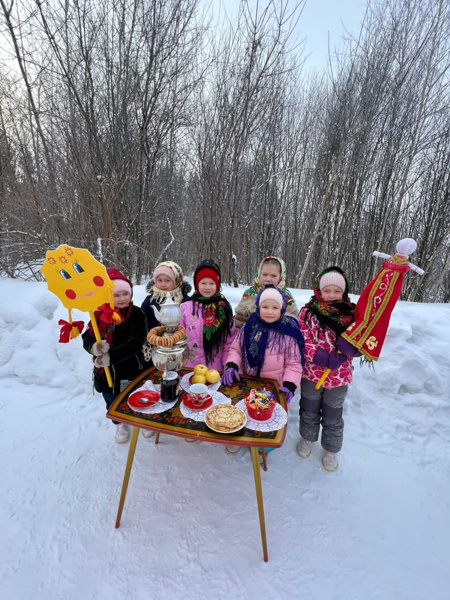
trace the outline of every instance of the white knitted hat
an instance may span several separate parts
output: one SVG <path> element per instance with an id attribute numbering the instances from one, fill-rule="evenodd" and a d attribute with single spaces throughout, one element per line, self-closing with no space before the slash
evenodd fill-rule
<path id="1" fill-rule="evenodd" d="M 130 285 L 126 280 L 122 279 L 114 279 L 112 280 L 114 284 L 113 292 L 123 291 L 127 291 L 131 296 L 132 289 Z"/>
<path id="2" fill-rule="evenodd" d="M 344 278 L 339 272 L 335 271 L 329 271 L 323 275 L 320 279 L 320 291 L 322 291 L 325 287 L 329 285 L 333 285 L 338 286 L 344 293 L 346 288 L 346 283 Z"/>
<path id="3" fill-rule="evenodd" d="M 275 301 L 279 306 L 281 310 L 283 306 L 283 297 L 281 293 L 277 288 L 270 287 L 266 288 L 261 292 L 259 300 L 259 307 L 266 300 L 270 299 Z"/>

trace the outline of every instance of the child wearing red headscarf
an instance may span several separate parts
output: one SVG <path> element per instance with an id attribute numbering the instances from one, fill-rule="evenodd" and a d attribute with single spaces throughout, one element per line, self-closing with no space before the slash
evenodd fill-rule
<path id="1" fill-rule="evenodd" d="M 185 328 L 186 334 L 189 339 L 190 359 L 186 366 L 192 368 L 196 365 L 203 364 L 210 369 L 223 370 L 228 351 L 235 334 L 233 319 L 233 313 L 231 305 L 221 292 L 221 274 L 219 266 L 212 259 L 206 259 L 199 264 L 194 273 L 194 284 L 195 292 L 188 301 L 183 303 L 180 307 L 183 314 L 180 325 Z"/>
<path id="2" fill-rule="evenodd" d="M 146 366 L 142 351 L 146 336 L 146 324 L 145 317 L 141 310 L 132 303 L 132 282 L 116 269 L 111 268 L 106 271 L 113 282 L 114 312 L 107 303 L 94 312 L 102 341 L 97 343 L 91 322 L 82 336 L 84 349 L 93 355 L 94 367 L 93 379 L 95 390 L 103 395 L 108 410 L 114 400 L 127 385 L 131 381 L 137 377 Z M 128 425 L 121 423 L 115 423 L 116 427 L 115 440 L 119 443 L 127 442 L 130 435 Z M 104 367 L 109 367 L 113 381 L 113 387 L 109 387 Z"/>

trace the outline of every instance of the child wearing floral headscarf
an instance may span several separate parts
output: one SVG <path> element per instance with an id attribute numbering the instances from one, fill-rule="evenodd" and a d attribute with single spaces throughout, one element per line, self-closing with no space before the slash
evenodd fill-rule
<path id="1" fill-rule="evenodd" d="M 314 294 L 306 305 L 301 310 L 299 317 L 299 325 L 305 339 L 305 367 L 301 384 L 300 411 L 300 432 L 301 438 L 297 446 L 297 453 L 303 458 L 307 458 L 311 453 L 313 443 L 318 440 L 320 425 L 322 425 L 321 444 L 324 450 L 322 461 L 325 470 L 333 471 L 337 469 L 338 463 L 336 454 L 342 449 L 344 422 L 342 417 L 344 403 L 348 387 L 352 380 L 352 357 L 361 354 L 349 344 L 344 353 L 339 352 L 341 342 L 345 342 L 341 335 L 353 321 L 355 305 L 350 300 L 348 294 L 349 286 L 344 271 L 335 265 L 322 271 L 316 278 L 313 285 Z M 320 389 L 314 388 L 326 369 L 331 370 Z"/>
<path id="2" fill-rule="evenodd" d="M 155 315 L 154 306 L 158 311 L 163 303 L 167 302 L 167 295 L 168 291 L 173 301 L 179 304 L 189 299 L 189 294 L 192 289 L 190 283 L 184 280 L 182 271 L 179 265 L 171 261 L 165 261 L 157 265 L 154 270 L 152 278 L 147 285 L 146 290 L 148 294 L 141 305 L 141 309 L 146 316 L 147 322 L 147 331 L 160 325 Z"/>
<path id="3" fill-rule="evenodd" d="M 240 301 L 235 310 L 235 325 L 238 329 L 242 327 L 250 316 L 255 310 L 255 300 L 258 293 L 265 285 L 271 284 L 283 290 L 287 297 L 287 306 L 286 311 L 287 315 L 297 318 L 299 310 L 291 293 L 285 286 L 286 274 L 286 266 L 284 261 L 280 258 L 273 256 L 267 256 L 261 262 L 258 268 L 254 282 L 250 288 L 246 289 Z"/>
<path id="4" fill-rule="evenodd" d="M 182 304 L 180 308 L 183 314 L 180 325 L 185 328 L 186 334 L 189 339 L 190 359 L 186 366 L 191 368 L 198 364 L 204 364 L 210 369 L 223 370 L 227 353 L 235 334 L 232 307 L 228 301 L 221 292 L 221 274 L 219 266 L 212 260 L 206 259 L 199 264 L 194 273 L 194 285 L 195 291 L 190 300 Z"/>

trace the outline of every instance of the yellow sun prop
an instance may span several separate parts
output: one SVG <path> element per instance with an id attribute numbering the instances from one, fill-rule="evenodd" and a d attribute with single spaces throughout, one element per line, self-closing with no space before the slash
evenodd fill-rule
<path id="1" fill-rule="evenodd" d="M 71 313 L 72 309 L 89 312 L 91 321 L 97 342 L 102 342 L 93 311 L 104 304 L 109 303 L 113 309 L 113 289 L 114 285 L 108 275 L 105 267 L 92 256 L 88 250 L 73 247 L 66 245 L 61 245 L 55 250 L 47 251 L 45 261 L 40 270 L 46 279 L 49 291 L 53 292 L 61 301 L 64 306 L 69 310 L 69 324 L 62 320 L 58 323 L 63 326 L 61 333 L 60 341 L 66 341 L 77 336 L 81 331 L 83 323 L 79 321 L 73 323 Z M 105 368 L 109 384 L 112 388 L 112 381 L 109 368 Z"/>

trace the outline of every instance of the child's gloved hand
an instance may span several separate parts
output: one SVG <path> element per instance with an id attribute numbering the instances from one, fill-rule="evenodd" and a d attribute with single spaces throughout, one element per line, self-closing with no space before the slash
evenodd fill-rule
<path id="1" fill-rule="evenodd" d="M 233 368 L 227 368 L 223 375 L 222 374 L 221 380 L 222 384 L 226 386 L 232 386 L 234 382 L 239 382 L 240 378 L 238 372 Z"/>
<path id="2" fill-rule="evenodd" d="M 362 356 L 361 352 L 360 352 L 350 343 L 345 339 L 341 337 L 340 336 L 337 340 L 336 344 L 336 348 L 342 353 L 352 357 L 358 357 Z"/>
<path id="3" fill-rule="evenodd" d="M 108 352 L 106 353 L 101 355 L 96 358 L 94 362 L 94 365 L 99 368 L 102 367 L 109 367 L 110 365 L 110 356 Z"/>
<path id="4" fill-rule="evenodd" d="M 110 348 L 110 346 L 107 341 L 103 341 L 101 342 L 97 342 L 93 344 L 92 349 L 92 354 L 95 356 L 100 356 L 108 352 Z"/>
<path id="5" fill-rule="evenodd" d="M 292 399 L 294 394 L 287 388 L 283 386 L 279 388 L 279 391 L 283 392 L 284 396 L 285 394 L 285 400 L 288 407 Z"/>
<path id="6" fill-rule="evenodd" d="M 335 352 L 330 353 L 318 347 L 313 358 L 313 363 L 318 366 L 324 368 L 328 368 L 331 370 L 337 370 L 343 363 L 347 359 L 347 355 Z"/>
<path id="7" fill-rule="evenodd" d="M 337 370 L 347 359 L 347 355 L 341 353 L 333 352 L 334 353 L 330 353 L 329 364 L 329 368 L 332 370 Z"/>

